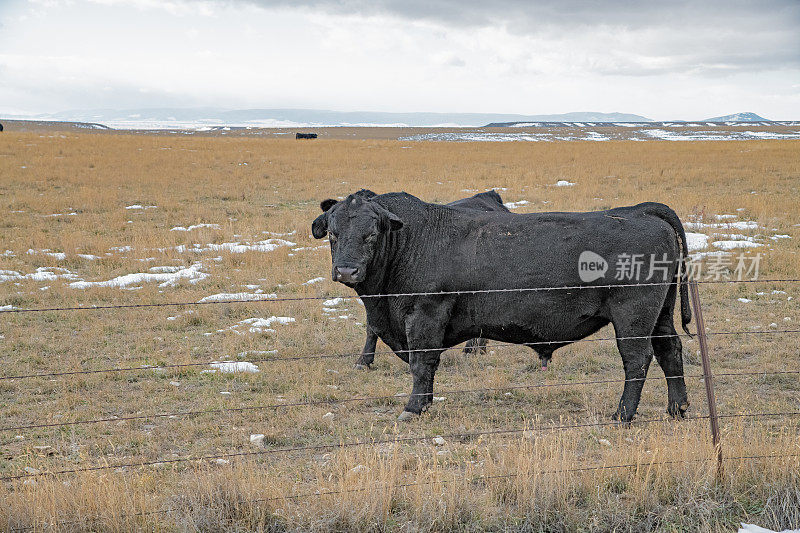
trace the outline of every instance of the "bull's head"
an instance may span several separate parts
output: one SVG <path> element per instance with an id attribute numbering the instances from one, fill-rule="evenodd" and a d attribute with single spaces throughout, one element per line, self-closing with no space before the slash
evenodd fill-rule
<path id="1" fill-rule="evenodd" d="M 329 234 L 332 258 L 332 279 L 348 285 L 352 285 L 363 282 L 368 274 L 367 269 L 375 255 L 381 241 L 388 232 L 400 229 L 404 224 L 397 216 L 370 199 L 376 195 L 370 191 L 359 191 L 340 202 L 332 199 L 323 200 L 320 205 L 323 213 L 312 222 L 312 235 L 319 240 Z"/>

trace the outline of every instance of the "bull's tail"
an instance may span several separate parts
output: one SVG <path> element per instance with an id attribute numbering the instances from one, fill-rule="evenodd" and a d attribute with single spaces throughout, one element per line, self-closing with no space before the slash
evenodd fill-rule
<path id="1" fill-rule="evenodd" d="M 674 230 L 678 240 L 680 251 L 680 260 L 678 273 L 676 275 L 676 282 L 679 286 L 681 311 L 681 317 L 682 327 L 685 332 L 691 336 L 691 333 L 687 326 L 691 321 L 692 315 L 689 301 L 688 288 L 689 279 L 686 263 L 686 259 L 688 255 L 688 249 L 685 231 L 680 219 L 674 211 L 666 205 L 657 203 L 648 203 L 646 208 L 646 212 L 667 222 Z"/>

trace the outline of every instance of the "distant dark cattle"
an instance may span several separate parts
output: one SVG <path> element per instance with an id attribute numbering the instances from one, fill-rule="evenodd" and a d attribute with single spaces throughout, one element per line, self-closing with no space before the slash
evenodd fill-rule
<path id="1" fill-rule="evenodd" d="M 0 132 L 4 131 L 3 130 L 3 127 L 1 123 L 0 125 Z"/>
<path id="2" fill-rule="evenodd" d="M 300 132 L 296 133 L 296 139 L 316 139 L 318 134 L 314 133 L 298 133 Z"/>
<path id="3" fill-rule="evenodd" d="M 371 329 L 396 353 L 406 352 L 413 378 L 413 390 L 400 420 L 416 417 L 432 403 L 434 378 L 443 350 L 475 337 L 519 344 L 551 345 L 552 350 L 584 338 L 610 323 L 614 328 L 626 378 L 614 419 L 629 422 L 635 415 L 651 360 L 655 357 L 667 378 L 668 414 L 682 418 L 689 406 L 683 374 L 681 343 L 673 324 L 673 312 L 679 292 L 681 321 L 685 331 L 691 319 L 683 255 L 687 249 L 685 231 L 676 213 L 665 204 L 647 203 L 596 212 L 566 212 L 515 214 L 499 212 L 476 213 L 423 202 L 407 193 L 390 193 L 368 198 L 353 193 L 343 201 L 325 200 L 321 205 L 325 216 L 315 220 L 311 231 L 317 239 L 330 234 L 332 254 L 332 278 L 354 289 L 362 297 Z M 638 276 L 601 278 L 583 276 L 582 265 L 595 257 L 602 262 L 640 257 L 658 258 L 661 275 L 654 281 Z M 586 290 L 533 290 L 584 285 Z M 418 296 L 370 297 L 375 295 L 426 293 Z"/>
<path id="4" fill-rule="evenodd" d="M 508 208 L 504 205 L 501 196 L 496 191 L 492 190 L 446 204 L 449 207 L 465 211 L 486 212 L 494 211 L 509 212 Z M 378 337 L 371 328 L 368 322 L 366 327 L 367 333 L 365 345 L 359 358 L 355 364 L 356 369 L 365 369 L 373 364 Z M 468 340 L 463 350 L 465 355 L 472 355 L 486 352 L 486 340 L 478 337 Z M 371 198 L 377 196 L 373 191 L 363 189 L 356 194 L 365 198 Z M 404 351 L 396 355 L 408 363 L 407 355 Z M 545 370 L 549 356 L 541 361 Z M 318 219 L 325 216 L 324 212 Z"/>

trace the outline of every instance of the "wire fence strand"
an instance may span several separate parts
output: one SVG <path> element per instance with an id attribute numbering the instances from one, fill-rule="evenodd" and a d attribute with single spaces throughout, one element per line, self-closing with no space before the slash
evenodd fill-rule
<path id="1" fill-rule="evenodd" d="M 146 365 L 100 369 L 51 372 L 0 376 L 0 381 L 7 380 L 16 380 L 36 378 L 46 378 L 81 375 L 120 372 L 143 371 L 155 371 L 180 368 L 189 368 L 224 363 L 233 363 L 237 361 L 204 361 L 189 363 L 178 363 L 162 365 Z M 588 342 L 595 342 L 650 339 L 659 338 L 690 338 L 694 335 L 676 333 L 672 334 L 632 336 L 588 338 L 571 340 L 538 341 L 515 344 L 502 343 L 484 345 L 488 348 L 507 348 L 517 346 L 535 347 L 540 346 L 564 345 Z M 256 363 L 290 362 L 302 360 L 325 359 L 337 359 L 360 356 L 361 352 L 348 352 L 331 354 L 325 353 L 304 354 L 293 356 L 251 359 L 247 362 Z M 772 330 L 756 330 L 710 331 L 706 332 L 706 336 L 763 335 L 800 333 L 800 329 L 776 329 Z M 410 349 L 399 351 L 406 354 L 421 352 L 442 351 L 454 348 L 450 347 L 445 347 Z M 394 354 L 393 350 L 378 350 L 366 354 Z"/>
<path id="2" fill-rule="evenodd" d="M 230 407 L 200 410 L 166 412 L 137 415 L 112 416 L 94 419 L 0 427 L 0 432 L 21 431 L 35 429 L 54 428 L 103 423 L 151 420 L 165 418 L 170 419 L 215 414 L 284 409 L 325 405 L 338 405 L 348 403 L 393 400 L 418 396 L 434 396 L 434 393 L 426 394 L 397 393 L 392 395 L 365 396 L 336 399 L 313 400 L 250 406 Z M 691 379 L 704 379 L 703 373 L 671 376 L 652 376 L 641 378 L 574 381 L 512 385 L 501 387 L 488 387 L 468 389 L 451 389 L 437 392 L 438 396 L 445 395 L 473 394 L 556 388 L 561 387 L 599 385 L 658 380 Z M 800 370 L 726 372 L 713 374 L 713 378 L 728 377 L 745 377 L 779 375 L 799 375 Z"/>
<path id="3" fill-rule="evenodd" d="M 295 501 L 328 496 L 349 494 L 380 490 L 393 492 L 399 490 L 438 485 L 451 484 L 460 480 L 440 478 L 420 481 L 392 484 L 381 483 L 347 489 L 333 490 L 318 490 L 280 496 L 240 500 L 240 504 L 254 505 L 291 500 Z M 715 456 L 693 459 L 669 460 L 607 465 L 591 465 L 562 469 L 555 469 L 536 471 L 533 475 L 539 476 L 557 474 L 566 474 L 595 471 L 649 468 L 656 466 L 683 464 L 697 464 L 716 461 Z M 111 517 L 97 515 L 74 520 L 63 520 L 43 521 L 39 524 L 12 528 L 16 531 L 29 531 L 42 527 L 65 526 L 99 522 L 107 520 Z M 123 520 L 178 513 L 187 509 L 174 507 L 165 509 L 143 510 L 139 512 L 115 515 L 114 519 Z M 752 461 L 764 459 L 784 459 L 800 457 L 799 454 L 770 454 L 726 457 L 726 461 Z M 495 480 L 523 478 L 525 474 L 515 473 L 484 475 L 466 477 L 471 483 L 486 482 Z"/>
<path id="4" fill-rule="evenodd" d="M 498 293 L 533 292 L 544 292 L 564 290 L 609 289 L 671 285 L 676 285 L 676 280 L 658 282 L 628 283 L 591 285 L 579 285 L 544 287 L 520 288 L 486 289 L 397 293 L 331 296 L 284 296 L 278 297 L 271 294 L 261 296 L 254 294 L 246 299 L 219 299 L 202 301 L 162 302 L 139 304 L 119 304 L 84 306 L 69 306 L 42 308 L 0 309 L 0 314 L 7 313 L 14 313 L 18 314 L 43 312 L 80 311 L 161 307 L 214 305 L 219 304 L 273 303 L 339 299 L 346 300 L 432 296 L 465 295 L 474 295 Z M 726 280 L 698 280 L 697 284 L 748 283 L 799 283 L 800 279 L 782 279 Z"/>
<path id="5" fill-rule="evenodd" d="M 352 448 L 364 446 L 378 446 L 386 444 L 408 444 L 424 442 L 437 437 L 453 439 L 471 439 L 481 436 L 491 436 L 517 434 L 529 431 L 536 432 L 594 427 L 638 425 L 671 421 L 669 418 L 661 417 L 638 420 L 630 423 L 615 421 L 566 424 L 553 426 L 535 426 L 519 428 L 504 428 L 467 432 L 459 432 L 437 435 L 430 435 L 414 437 L 397 437 L 390 439 L 382 439 L 360 440 L 340 443 L 278 448 L 244 452 L 235 452 L 195 457 L 187 457 L 113 464 L 105 464 L 81 468 L 22 474 L 0 477 L 0 481 L 12 481 L 42 476 L 55 476 L 107 470 L 133 468 L 157 465 L 164 465 L 246 457 L 254 457 L 296 452 L 303 452 Z M 719 418 L 787 417 L 800 415 L 800 411 L 787 411 L 785 412 L 741 413 L 719 415 Z M 709 415 L 698 415 L 684 419 L 688 421 L 704 420 L 709 419 Z"/>

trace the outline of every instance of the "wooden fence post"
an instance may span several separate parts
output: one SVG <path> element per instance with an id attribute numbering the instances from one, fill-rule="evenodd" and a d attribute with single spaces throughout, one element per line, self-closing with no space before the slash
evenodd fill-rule
<path id="1" fill-rule="evenodd" d="M 713 381 L 708 352 L 706 332 L 699 295 L 697 283 L 694 279 L 689 282 L 692 305 L 694 311 L 699 344 L 700 348 L 704 380 L 707 398 L 712 436 L 712 440 L 717 456 L 717 480 L 722 479 L 723 473 L 723 460 L 722 449 L 720 440 L 719 425 Z"/>

